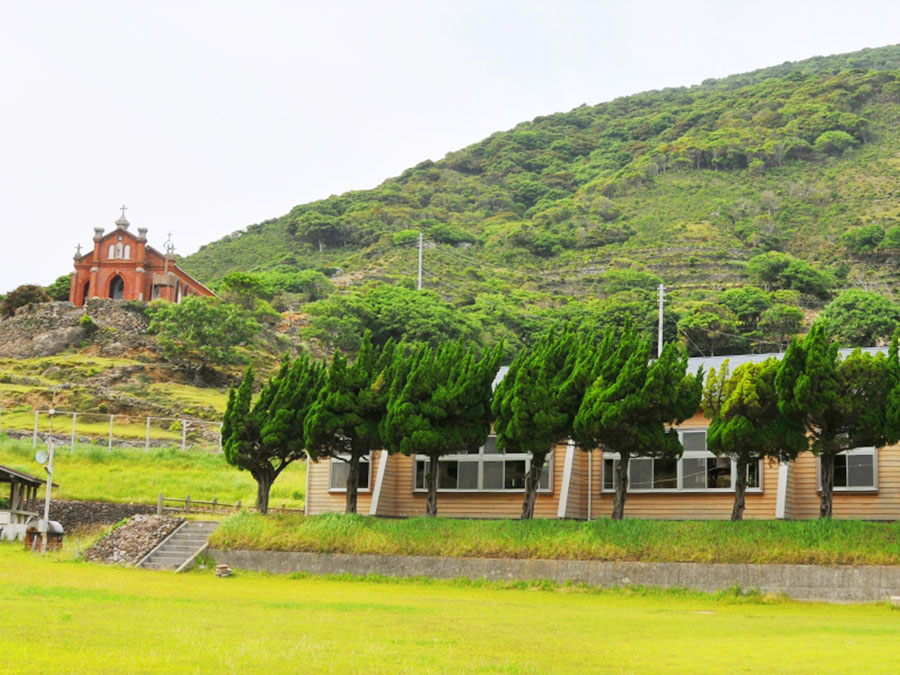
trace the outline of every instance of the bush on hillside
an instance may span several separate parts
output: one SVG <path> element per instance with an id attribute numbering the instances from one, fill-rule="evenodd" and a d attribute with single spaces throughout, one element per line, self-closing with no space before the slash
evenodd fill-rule
<path id="1" fill-rule="evenodd" d="M 823 133 L 816 138 L 814 145 L 815 150 L 830 155 L 839 155 L 849 148 L 856 144 L 856 140 L 849 134 L 843 131 L 837 130 L 831 130 Z"/>
<path id="2" fill-rule="evenodd" d="M 844 233 L 841 237 L 841 241 L 847 249 L 856 254 L 864 254 L 872 252 L 881 244 L 885 237 L 885 230 L 879 225 L 873 224 L 867 226 L 855 228 Z"/>
<path id="3" fill-rule="evenodd" d="M 880 294 L 854 289 L 842 292 L 834 301 L 827 305 L 818 320 L 824 323 L 826 330 L 844 345 L 852 347 L 860 346 L 865 347 L 887 343 L 900 325 L 900 306 Z"/>
<path id="4" fill-rule="evenodd" d="M 158 301 L 151 304 L 147 311 L 152 320 L 147 331 L 157 335 L 157 342 L 166 357 L 193 370 L 198 383 L 202 383 L 205 370 L 211 366 L 225 365 L 243 361 L 236 348 L 253 340 L 260 330 L 259 323 L 238 307 L 215 298 L 188 296 L 178 304 Z"/>
<path id="5" fill-rule="evenodd" d="M 14 290 L 7 294 L 0 305 L 0 316 L 7 317 L 13 316 L 18 308 L 29 304 L 51 302 L 53 299 L 42 286 L 30 284 L 19 286 Z"/>
<path id="6" fill-rule="evenodd" d="M 45 290 L 50 297 L 55 301 L 68 301 L 70 297 L 70 293 L 72 273 L 58 277 L 51 285 L 45 287 Z"/>

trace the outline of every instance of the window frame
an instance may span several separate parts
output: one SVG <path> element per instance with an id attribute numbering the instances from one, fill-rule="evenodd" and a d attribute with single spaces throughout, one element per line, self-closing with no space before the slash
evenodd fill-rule
<path id="1" fill-rule="evenodd" d="M 485 446 L 480 446 L 477 453 L 443 455 L 438 462 L 464 461 L 470 463 L 478 463 L 476 484 L 483 485 L 485 463 L 499 463 L 509 461 L 524 461 L 526 477 L 531 465 L 530 455 L 526 453 L 505 453 L 501 452 L 485 453 Z M 525 487 L 519 488 L 443 488 L 439 485 L 437 491 L 441 493 L 454 494 L 525 494 Z M 537 494 L 553 494 L 554 490 L 553 462 L 555 451 L 555 447 L 548 453 L 546 461 L 547 465 L 546 471 L 543 475 L 547 475 L 548 487 L 544 488 L 538 487 Z M 426 455 L 416 454 L 414 458 L 412 477 L 412 485 L 413 493 L 428 493 L 427 486 L 417 488 L 416 481 L 419 462 L 428 462 L 430 458 Z M 496 434 L 490 434 L 489 439 L 496 439 Z"/>
<path id="2" fill-rule="evenodd" d="M 343 464 L 349 463 L 339 457 L 329 457 L 328 490 L 329 493 L 339 493 L 346 494 L 347 490 L 346 486 L 344 487 L 332 487 L 332 483 L 333 467 L 335 462 L 339 462 Z M 361 462 L 366 461 L 368 464 L 368 488 L 357 488 L 357 493 L 366 494 L 371 493 L 373 488 L 372 484 L 373 474 L 373 461 L 374 453 L 370 452 L 365 457 L 360 459 Z M 348 456 L 342 453 L 342 456 Z"/>
<path id="3" fill-rule="evenodd" d="M 684 469 L 683 460 L 688 459 L 724 459 L 707 450 L 685 450 L 677 461 L 676 488 L 632 488 L 632 472 L 634 459 L 656 462 L 654 458 L 631 457 L 629 463 L 629 481 L 628 494 L 731 494 L 735 493 L 734 478 L 736 471 L 736 461 L 731 459 L 731 486 L 726 488 L 693 487 L 689 488 L 683 487 Z M 604 451 L 601 458 L 601 467 L 600 490 L 601 494 L 615 494 L 615 474 L 613 480 L 613 488 L 607 488 L 605 479 L 606 465 L 606 460 L 620 460 L 620 453 Z M 764 490 L 764 460 L 759 460 L 758 465 L 759 483 L 757 487 L 746 487 L 746 494 L 762 494 Z M 707 432 L 707 428 L 686 428 L 678 430 L 679 440 L 683 442 L 683 433 Z M 655 475 L 651 472 L 651 481 L 655 480 Z"/>
<path id="4" fill-rule="evenodd" d="M 863 446 L 838 453 L 838 455 L 847 456 L 858 455 L 856 456 L 871 455 L 873 459 L 872 467 L 873 475 L 873 482 L 871 486 L 834 486 L 832 491 L 846 493 L 875 493 L 879 491 L 879 482 L 878 478 L 879 470 L 879 452 L 877 447 L 871 446 Z M 821 458 L 816 456 L 816 465 L 817 493 L 822 493 L 821 466 Z"/>

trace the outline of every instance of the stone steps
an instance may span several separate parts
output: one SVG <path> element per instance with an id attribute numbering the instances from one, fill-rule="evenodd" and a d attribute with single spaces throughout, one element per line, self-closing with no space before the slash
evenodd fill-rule
<path id="1" fill-rule="evenodd" d="M 214 522 L 188 521 L 176 533 L 149 556 L 141 565 L 144 569 L 159 570 L 175 570 L 190 559 L 206 545 L 209 536 L 219 524 Z"/>

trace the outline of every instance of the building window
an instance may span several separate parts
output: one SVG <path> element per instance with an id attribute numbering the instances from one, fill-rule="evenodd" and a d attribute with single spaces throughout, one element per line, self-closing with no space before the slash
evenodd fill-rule
<path id="1" fill-rule="evenodd" d="M 437 475 L 438 490 L 444 492 L 524 492 L 526 475 L 530 469 L 530 456 L 526 454 L 500 453 L 497 448 L 496 436 L 491 435 L 484 446 L 471 450 L 465 454 L 449 455 L 439 458 Z M 417 454 L 414 482 L 414 491 L 427 491 L 426 476 L 429 472 L 430 460 L 425 456 Z M 552 492 L 552 452 L 545 461 L 539 485 L 539 492 L 547 493 Z"/>
<path id="2" fill-rule="evenodd" d="M 840 453 L 835 456 L 834 491 L 872 491 L 877 490 L 877 449 L 873 447 L 862 447 Z M 817 460 L 818 490 L 822 490 L 821 471 L 821 461 Z"/>
<path id="3" fill-rule="evenodd" d="M 665 459 L 636 458 L 629 460 L 629 492 L 726 492 L 734 490 L 732 478 L 736 470 L 736 463 L 728 458 L 718 457 L 706 450 L 706 430 L 701 430 L 678 431 L 684 448 L 683 456 L 679 460 Z M 619 454 L 606 452 L 603 455 L 603 469 L 602 492 L 614 492 L 619 485 L 618 471 Z M 761 492 L 762 462 L 754 462 L 749 465 L 747 471 L 747 490 Z"/>
<path id="4" fill-rule="evenodd" d="M 346 460 L 350 457 L 342 458 L 331 458 L 329 472 L 329 491 L 334 492 L 346 492 L 346 487 L 349 474 L 349 464 Z M 357 484 L 358 491 L 363 492 L 369 492 L 371 483 L 371 456 L 366 456 L 359 459 L 359 472 Z"/>
<path id="5" fill-rule="evenodd" d="M 108 258 L 110 259 L 114 259 L 115 257 L 115 245 L 111 243 L 108 249 Z"/>
<path id="6" fill-rule="evenodd" d="M 124 247 L 123 256 L 124 259 L 130 259 L 131 250 L 130 245 L 126 244 Z"/>

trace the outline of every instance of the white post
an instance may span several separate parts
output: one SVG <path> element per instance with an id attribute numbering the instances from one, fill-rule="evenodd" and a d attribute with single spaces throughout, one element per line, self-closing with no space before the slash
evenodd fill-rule
<path id="1" fill-rule="evenodd" d="M 220 423 L 219 427 L 218 448 L 219 454 L 222 454 L 223 450 L 223 439 L 222 437 L 223 423 Z"/>
<path id="2" fill-rule="evenodd" d="M 418 250 L 418 277 L 417 290 L 420 291 L 422 290 L 423 256 L 423 233 L 419 231 Z"/>
<path id="3" fill-rule="evenodd" d="M 187 421 L 182 418 L 182 451 L 184 452 L 186 449 L 186 439 Z"/>
<path id="4" fill-rule="evenodd" d="M 146 420 L 146 425 L 145 448 L 145 452 L 149 452 L 150 436 L 150 430 L 151 418 L 148 416 Z"/>
<path id="5" fill-rule="evenodd" d="M 74 454 L 76 435 L 76 424 L 77 412 L 72 412 L 72 424 L 71 445 L 70 452 Z"/>
<path id="6" fill-rule="evenodd" d="M 663 319 L 664 307 L 665 287 L 661 282 L 658 287 L 658 301 L 659 305 L 658 318 L 658 358 L 661 354 L 663 349 Z"/>
<path id="7" fill-rule="evenodd" d="M 109 420 L 108 446 L 108 452 L 111 452 L 112 445 L 113 431 L 113 425 L 114 415 L 111 414 Z"/>
<path id="8" fill-rule="evenodd" d="M 39 410 L 35 410 L 34 428 L 33 435 L 33 449 L 36 449 L 37 443 L 38 428 Z"/>
<path id="9" fill-rule="evenodd" d="M 43 534 L 41 551 L 42 555 L 46 554 L 49 531 L 49 514 L 53 477 L 54 448 L 53 435 L 53 418 L 55 411 L 52 407 L 48 412 L 50 420 L 49 423 L 49 463 L 47 469 L 48 474 L 45 492 L 44 516 L 41 527 Z"/>

